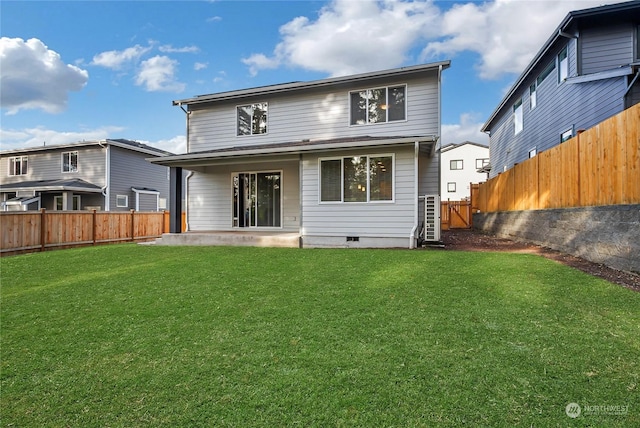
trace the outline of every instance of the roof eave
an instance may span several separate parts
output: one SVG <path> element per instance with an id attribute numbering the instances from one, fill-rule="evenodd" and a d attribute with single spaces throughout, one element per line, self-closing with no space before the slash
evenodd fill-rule
<path id="1" fill-rule="evenodd" d="M 162 157 L 147 159 L 150 163 L 166 166 L 178 166 L 195 162 L 202 163 L 232 159 L 245 158 L 261 156 L 269 156 L 288 155 L 304 153 L 323 152 L 336 150 L 373 147 L 381 147 L 408 144 L 412 144 L 416 142 L 428 143 L 435 145 L 438 139 L 437 135 L 430 135 L 421 137 L 411 137 L 391 138 L 387 140 L 377 140 L 373 142 L 360 141 L 333 143 L 313 144 L 305 146 L 288 146 L 268 148 L 250 149 L 232 150 L 224 152 L 211 152 L 194 153 Z"/>
<path id="2" fill-rule="evenodd" d="M 353 75 L 328 78 L 319 80 L 271 85 L 262 87 L 244 89 L 226 92 L 204 95 L 178 100 L 171 102 L 175 106 L 203 104 L 207 103 L 237 99 L 253 96 L 270 95 L 310 89 L 343 84 L 361 80 L 379 78 L 402 75 L 408 75 L 425 71 L 435 71 L 439 69 L 445 69 L 450 67 L 450 61 L 446 60 L 438 62 L 414 66 L 411 66 Z"/>
<path id="3" fill-rule="evenodd" d="M 531 71 L 541 60 L 558 39 L 562 37 L 560 33 L 567 29 L 575 20 L 604 13 L 613 12 L 638 6 L 635 1 L 628 2 L 596 7 L 569 12 L 562 21 L 522 73 L 515 82 L 486 122 L 481 129 L 481 132 L 488 132 L 493 122 L 523 82 L 529 75 Z"/>

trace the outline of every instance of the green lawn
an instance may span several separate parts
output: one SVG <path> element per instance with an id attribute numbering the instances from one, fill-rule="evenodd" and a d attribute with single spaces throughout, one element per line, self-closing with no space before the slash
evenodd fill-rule
<path id="1" fill-rule="evenodd" d="M 127 244 L 57 251 L 1 258 L 1 382 L 0 425 L 34 427 L 233 426 L 319 426 L 405 427 L 422 426 L 640 426 L 640 294 L 534 255 L 416 250 L 319 250 L 141 246 Z M 564 407 L 573 402 L 580 404 L 583 413 L 576 419 L 567 417 Z"/>

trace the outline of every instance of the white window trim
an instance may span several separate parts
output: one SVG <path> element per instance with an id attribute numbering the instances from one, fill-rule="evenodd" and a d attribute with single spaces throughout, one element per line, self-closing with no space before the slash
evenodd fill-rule
<path id="1" fill-rule="evenodd" d="M 79 167 L 78 163 L 79 159 L 79 155 L 78 151 L 67 151 L 61 153 L 61 172 L 65 174 L 74 173 L 75 173 L 79 172 Z M 65 155 L 69 155 L 75 153 L 76 155 L 76 169 L 74 170 L 65 171 L 64 168 L 64 159 Z M 70 161 L 68 165 L 71 165 Z"/>
<path id="2" fill-rule="evenodd" d="M 464 160 L 462 159 L 453 159 L 449 161 L 449 170 L 452 171 L 460 171 L 464 169 Z M 452 168 L 452 162 L 461 162 L 461 168 Z"/>
<path id="3" fill-rule="evenodd" d="M 530 111 L 534 110 L 537 106 L 537 83 L 535 82 L 530 86 L 529 93 L 529 101 Z M 530 89 L 533 88 L 533 91 Z"/>
<path id="4" fill-rule="evenodd" d="M 513 110 L 514 132 L 514 135 L 518 135 L 523 131 L 524 127 L 524 115 L 522 99 L 521 97 L 520 100 L 513 104 Z"/>
<path id="5" fill-rule="evenodd" d="M 572 127 L 561 133 L 560 138 L 560 142 L 563 143 L 569 140 L 574 137 L 574 134 L 573 127 Z M 565 136 L 568 136 L 568 138 L 565 138 Z"/>
<path id="6" fill-rule="evenodd" d="M 16 177 L 28 175 L 29 173 L 29 165 L 28 156 L 13 156 L 8 158 L 8 167 L 7 172 L 8 176 L 12 177 Z M 20 168 L 22 172 L 22 164 L 23 160 L 26 160 L 27 164 L 27 172 L 23 174 L 23 173 L 19 174 L 15 174 L 15 160 L 17 159 L 21 160 L 20 161 L 21 166 Z M 13 160 L 14 165 L 13 170 L 14 170 L 14 174 L 11 174 L 11 166 Z"/>
<path id="7" fill-rule="evenodd" d="M 402 84 L 382 86 L 376 87 L 369 87 L 361 89 L 348 91 L 347 95 L 348 109 L 348 123 L 349 127 L 359 127 L 366 126 L 385 125 L 399 123 L 403 123 L 408 121 L 408 84 L 402 82 Z M 404 119 L 400 120 L 388 121 L 388 108 L 387 111 L 387 120 L 383 122 L 379 122 L 371 123 L 367 122 L 363 124 L 351 124 L 351 94 L 357 92 L 379 89 L 386 89 L 387 93 L 387 100 L 388 98 L 388 92 L 389 88 L 395 88 L 397 87 L 404 87 L 405 96 L 404 111 Z"/>
<path id="8" fill-rule="evenodd" d="M 246 104 L 240 104 L 236 105 L 235 110 L 235 124 L 236 128 L 235 131 L 235 135 L 237 138 L 252 137 L 268 135 L 270 128 L 269 122 L 270 118 L 269 109 L 269 101 L 264 101 L 262 102 L 257 102 Z M 238 126 L 239 122 L 238 109 L 241 107 L 253 106 L 257 104 L 265 104 L 267 107 L 267 118 L 266 133 L 260 133 L 254 134 L 253 132 L 249 134 L 242 135 L 238 133 Z"/>
<path id="9" fill-rule="evenodd" d="M 489 164 L 489 158 L 476 158 L 476 164 L 475 162 L 476 169 L 480 169 Z M 478 165 L 478 161 L 481 161 L 481 165 L 479 167 Z"/>
<path id="10" fill-rule="evenodd" d="M 140 194 L 144 194 L 155 195 L 156 197 L 156 207 L 155 211 L 159 211 L 159 197 L 160 191 L 142 189 L 132 188 L 132 189 L 135 194 L 135 211 L 139 211 L 140 199 Z"/>
<path id="11" fill-rule="evenodd" d="M 447 192 L 451 193 L 455 193 L 456 191 L 456 182 L 447 182 Z M 453 185 L 453 190 L 451 190 L 450 186 Z"/>
<path id="12" fill-rule="evenodd" d="M 57 202 L 59 199 L 63 199 L 63 195 L 55 195 L 54 198 L 53 210 L 58 212 L 57 207 Z M 82 205 L 81 204 L 81 196 L 79 195 L 72 195 L 72 199 L 75 200 L 77 199 L 78 203 L 77 202 L 78 209 L 76 210 L 81 210 Z M 72 204 L 73 206 L 73 201 Z"/>
<path id="13" fill-rule="evenodd" d="M 569 50 L 567 45 L 558 53 L 557 58 L 558 81 L 558 84 L 561 84 L 565 82 L 569 75 Z M 564 70 L 564 75 L 563 77 L 562 61 L 564 60 L 560 60 L 560 56 L 564 53 L 562 52 L 566 52 L 566 70 Z"/>
<path id="14" fill-rule="evenodd" d="M 528 158 L 530 159 L 536 156 L 537 154 L 537 147 L 534 147 L 528 151 Z"/>
<path id="15" fill-rule="evenodd" d="M 338 157 L 322 157 L 318 158 L 318 203 L 322 205 L 326 205 L 345 204 L 349 205 L 376 204 L 391 204 L 395 203 L 396 189 L 396 162 L 394 153 L 385 153 L 377 154 L 350 155 L 346 155 Z M 348 158 L 350 157 L 366 157 L 368 166 L 371 157 L 391 157 L 392 161 L 392 196 L 391 200 L 370 200 L 370 172 L 367 166 L 367 200 L 360 202 L 344 202 L 344 158 Z M 322 185 L 321 166 L 321 161 L 340 160 L 341 162 L 341 201 L 321 201 L 322 194 L 321 183 Z"/>
<path id="16" fill-rule="evenodd" d="M 280 169 L 268 169 L 264 170 L 243 170 L 233 171 L 230 176 L 231 202 L 233 205 L 234 176 L 241 174 L 280 173 L 280 183 L 281 187 L 280 192 L 280 226 L 250 226 L 244 227 L 234 226 L 233 223 L 234 217 L 233 206 L 230 214 L 231 218 L 231 227 L 235 230 L 241 230 L 246 229 L 271 231 L 280 229 L 284 229 L 284 220 L 285 216 L 284 201 L 284 170 Z"/>
<path id="17" fill-rule="evenodd" d="M 128 195 L 123 195 L 117 194 L 116 197 L 116 207 L 119 208 L 128 208 L 129 206 Z M 125 198 L 125 205 L 123 205 L 119 204 L 119 198 Z"/>

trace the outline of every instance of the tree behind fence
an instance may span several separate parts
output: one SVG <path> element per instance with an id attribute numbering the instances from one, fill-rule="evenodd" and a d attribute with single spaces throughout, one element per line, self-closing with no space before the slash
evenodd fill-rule
<path id="1" fill-rule="evenodd" d="M 473 201 L 474 208 L 484 212 L 523 210 L 628 204 L 640 203 L 640 104 L 637 104 L 567 141 L 546 151 L 479 185 L 477 196 Z"/>

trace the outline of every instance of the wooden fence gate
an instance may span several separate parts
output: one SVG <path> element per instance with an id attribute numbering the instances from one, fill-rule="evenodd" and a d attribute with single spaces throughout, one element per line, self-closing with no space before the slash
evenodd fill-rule
<path id="1" fill-rule="evenodd" d="M 472 216 L 471 201 L 441 201 L 441 230 L 458 229 L 467 229 L 472 227 Z"/>

